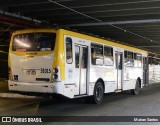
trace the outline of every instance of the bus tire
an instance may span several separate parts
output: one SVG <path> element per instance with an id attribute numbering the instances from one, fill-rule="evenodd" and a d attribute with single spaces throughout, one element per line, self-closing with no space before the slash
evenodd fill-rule
<path id="1" fill-rule="evenodd" d="M 132 89 L 131 92 L 133 95 L 138 95 L 140 90 L 140 83 L 138 79 L 136 82 L 135 89 Z"/>
<path id="2" fill-rule="evenodd" d="M 104 94 L 104 89 L 103 84 L 99 81 L 98 81 L 95 86 L 94 89 L 93 98 L 93 102 L 96 104 L 101 104 L 103 100 Z"/>

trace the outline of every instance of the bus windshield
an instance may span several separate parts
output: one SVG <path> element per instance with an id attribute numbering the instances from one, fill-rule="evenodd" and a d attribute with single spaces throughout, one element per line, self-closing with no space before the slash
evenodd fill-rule
<path id="1" fill-rule="evenodd" d="M 13 39 L 12 46 L 12 51 L 26 52 L 29 51 L 50 51 L 54 49 L 55 42 L 56 36 L 56 34 L 54 33 L 43 33 L 39 32 L 37 33 L 28 33 L 15 35 Z"/>

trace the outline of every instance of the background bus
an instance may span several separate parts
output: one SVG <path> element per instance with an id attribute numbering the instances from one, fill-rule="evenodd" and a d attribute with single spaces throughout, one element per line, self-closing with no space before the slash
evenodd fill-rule
<path id="1" fill-rule="evenodd" d="M 23 30 L 15 31 L 12 35 L 9 52 L 9 90 L 17 92 L 23 92 L 27 94 L 32 93 L 60 94 L 70 98 L 74 98 L 88 96 L 96 103 L 98 104 L 102 102 L 104 93 L 116 92 L 120 92 L 126 90 L 131 90 L 132 93 L 136 95 L 139 93 L 139 88 L 141 88 L 146 84 L 148 84 L 148 73 L 147 75 L 148 67 L 147 51 L 142 50 L 137 48 L 124 45 L 107 40 L 102 39 L 66 30 L 62 29 L 55 30 L 49 29 L 32 29 L 28 30 Z"/>

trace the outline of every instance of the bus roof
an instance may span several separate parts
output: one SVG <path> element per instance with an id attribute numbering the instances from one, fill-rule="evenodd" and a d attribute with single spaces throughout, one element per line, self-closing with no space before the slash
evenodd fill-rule
<path id="1" fill-rule="evenodd" d="M 148 53 L 147 51 L 134 47 L 127 45 L 121 44 L 114 41 L 105 39 L 92 36 L 91 36 L 84 34 L 68 30 L 62 29 L 52 29 L 50 28 L 46 29 L 48 28 L 40 29 L 36 28 L 34 29 L 29 29 L 17 30 L 12 33 L 12 35 L 27 33 L 34 32 L 55 32 L 59 31 L 64 33 L 63 34 L 69 35 L 82 38 L 85 39 L 96 42 L 97 43 L 107 44 L 109 46 L 113 46 L 118 47 L 126 49 L 124 50 L 133 51 L 139 53 L 141 53 L 147 55 Z"/>
<path id="2" fill-rule="evenodd" d="M 38 32 L 56 32 L 56 29 L 48 29 L 50 28 L 46 29 L 48 28 L 42 29 L 34 28 L 36 29 L 27 29 L 17 30 L 13 31 L 12 35 L 21 34 L 27 33 Z"/>

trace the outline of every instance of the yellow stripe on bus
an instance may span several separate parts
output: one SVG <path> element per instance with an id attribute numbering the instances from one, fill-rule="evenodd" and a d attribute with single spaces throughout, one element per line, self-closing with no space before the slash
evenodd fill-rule
<path id="1" fill-rule="evenodd" d="M 77 33 L 75 32 L 62 29 L 60 29 L 64 34 L 69 35 L 76 37 L 81 38 L 95 42 L 108 45 L 111 46 L 113 46 L 123 48 L 127 50 L 139 53 L 148 54 L 148 52 L 144 50 L 136 48 L 137 47 L 133 47 L 126 45 L 125 45 L 118 43 L 112 41 L 99 38 L 87 35 L 81 34 L 82 33 Z"/>

